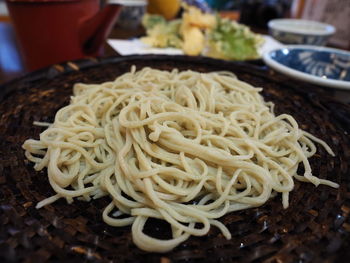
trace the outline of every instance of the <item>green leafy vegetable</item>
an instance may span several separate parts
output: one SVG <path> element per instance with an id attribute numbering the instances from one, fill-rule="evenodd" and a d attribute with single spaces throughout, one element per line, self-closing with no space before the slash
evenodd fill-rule
<path id="1" fill-rule="evenodd" d="M 217 17 L 217 23 L 215 28 L 208 33 L 209 43 L 208 56 L 211 56 L 219 58 L 237 60 L 255 59 L 259 57 L 257 50 L 258 45 L 263 41 L 259 35 L 255 34 L 246 26 L 239 24 L 234 21 L 228 19 Z"/>
<path id="2" fill-rule="evenodd" d="M 163 16 L 159 15 L 153 15 L 147 14 L 143 16 L 142 21 L 142 25 L 147 29 L 145 30 L 149 30 L 160 24 L 166 24 L 167 22 L 165 18 Z"/>
<path id="3" fill-rule="evenodd" d="M 181 20 L 173 20 L 169 22 L 163 17 L 158 15 L 150 15 L 148 14 L 143 17 L 142 23 L 145 28 L 147 33 L 147 37 L 142 38 L 142 41 L 152 46 L 159 47 L 172 47 L 181 48 L 182 41 L 179 33 L 181 24 Z"/>

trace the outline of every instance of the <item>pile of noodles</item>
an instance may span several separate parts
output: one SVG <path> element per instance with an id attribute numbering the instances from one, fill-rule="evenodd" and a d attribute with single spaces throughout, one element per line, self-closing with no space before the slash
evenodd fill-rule
<path id="1" fill-rule="evenodd" d="M 114 81 L 101 84 L 75 84 L 71 103 L 57 112 L 54 122 L 41 134 L 39 140 L 28 139 L 23 145 L 27 159 L 35 163 L 35 170 L 41 170 L 46 167 L 50 185 L 57 194 L 38 203 L 38 209 L 63 197 L 70 203 L 75 197 L 88 201 L 108 195 L 112 201 L 103 211 L 103 220 L 109 225 L 118 227 L 132 225 L 133 242 L 140 248 L 147 251 L 164 252 L 171 250 L 192 235 L 201 236 L 207 233 L 211 225 L 219 228 L 227 239 L 231 238 L 230 231 L 217 219 L 230 212 L 263 205 L 274 193 L 281 193 L 284 208 L 288 206 L 288 197 L 294 186 L 294 178 L 301 181 L 338 187 L 335 183 L 314 177 L 307 159 L 316 153 L 315 143 L 321 144 L 332 156 L 332 151 L 323 141 L 300 129 L 292 116 L 285 114 L 274 116 L 272 102 L 266 103 L 260 94 L 261 90 L 237 79 L 233 74 L 226 72 L 200 73 L 192 71 L 164 71 L 148 68 L 136 72 L 134 68 Z M 166 220 L 171 225 L 172 239 L 162 240 L 144 234 L 143 229 L 148 217 Z M 304 174 L 297 174 L 299 165 L 303 166 Z"/>

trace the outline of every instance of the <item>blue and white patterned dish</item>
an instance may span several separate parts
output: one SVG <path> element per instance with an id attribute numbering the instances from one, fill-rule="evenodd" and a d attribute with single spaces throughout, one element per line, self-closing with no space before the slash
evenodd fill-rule
<path id="1" fill-rule="evenodd" d="M 147 1 L 145 0 L 109 0 L 107 1 L 111 4 L 118 4 L 122 6 L 120 13 L 116 22 L 117 26 L 127 30 L 135 30 L 139 25 L 140 27 L 141 23 L 142 18 L 146 11 Z"/>
<path id="2" fill-rule="evenodd" d="M 335 28 L 331 25 L 314 21 L 295 19 L 275 19 L 268 22 L 269 31 L 270 35 L 279 41 L 285 44 L 294 44 L 313 45 L 317 45 L 322 46 L 326 45 L 328 38 L 335 33 Z"/>
<path id="3" fill-rule="evenodd" d="M 337 49 L 313 46 L 294 45 L 288 46 L 265 53 L 263 56 L 265 63 L 274 69 L 289 76 L 315 84 L 334 88 L 349 89 L 350 91 L 350 52 Z"/>

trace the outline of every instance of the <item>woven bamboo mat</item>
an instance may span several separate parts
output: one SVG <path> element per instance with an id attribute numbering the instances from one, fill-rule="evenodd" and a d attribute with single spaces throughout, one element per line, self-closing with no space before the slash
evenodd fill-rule
<path id="1" fill-rule="evenodd" d="M 350 108 L 327 98 L 325 92 L 315 87 L 293 81 L 258 67 L 242 63 L 232 63 L 200 58 L 156 56 L 112 58 L 100 60 L 87 60 L 54 66 L 32 74 L 1 87 L 0 122 L 0 262 L 211 262 L 346 262 L 350 257 L 349 235 L 350 227 L 350 174 L 349 170 L 350 150 L 349 136 L 350 128 Z M 101 211 L 109 201 L 107 197 L 89 203 L 76 200 L 71 206 L 62 200 L 38 210 L 34 208 L 37 202 L 53 194 L 47 179 L 46 171 L 35 172 L 31 163 L 26 161 L 21 145 L 28 138 L 37 138 L 43 129 L 32 125 L 33 121 L 53 121 L 55 112 L 69 102 L 73 84 L 77 82 L 98 83 L 110 80 L 127 71 L 135 64 L 138 69 L 147 66 L 169 70 L 173 68 L 191 69 L 199 71 L 230 70 L 237 74 L 239 78 L 256 86 L 264 87 L 264 98 L 275 102 L 277 114 L 284 112 L 294 115 L 301 127 L 327 142 L 336 153 L 336 157 L 331 157 L 319 146 L 317 154 L 310 160 L 314 174 L 321 178 L 325 178 L 341 183 L 339 189 L 296 182 L 295 188 L 290 195 L 290 207 L 283 210 L 280 196 L 275 197 L 261 207 L 226 215 L 221 220 L 229 229 L 232 234 L 232 240 L 226 240 L 214 226 L 206 237 L 192 237 L 171 252 L 164 254 L 147 253 L 138 249 L 131 241 L 130 227 L 116 228 L 106 225 L 101 219 Z M 163 221 L 151 220 L 146 226 L 145 232 L 165 239 L 168 234 L 168 227 Z"/>

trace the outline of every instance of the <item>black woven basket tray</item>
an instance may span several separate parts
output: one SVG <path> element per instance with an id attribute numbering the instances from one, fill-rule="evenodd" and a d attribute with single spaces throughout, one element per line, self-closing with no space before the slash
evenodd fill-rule
<path id="1" fill-rule="evenodd" d="M 349 135 L 350 128 L 350 107 L 327 98 L 327 91 L 289 79 L 260 67 L 248 64 L 225 62 L 211 59 L 161 56 L 132 56 L 110 58 L 99 60 L 92 59 L 52 66 L 0 87 L 0 262 L 174 262 L 350 262 L 349 232 L 350 228 L 350 175 L 349 171 L 350 149 Z M 242 80 L 264 88 L 263 95 L 267 101 L 273 101 L 276 105 L 276 112 L 292 114 L 299 123 L 301 128 L 326 141 L 337 154 L 332 158 L 320 146 L 317 153 L 310 161 L 314 175 L 340 183 L 339 189 L 296 182 L 295 188 L 290 195 L 290 207 L 283 210 L 280 196 L 273 198 L 261 207 L 229 214 L 220 219 L 230 230 L 233 239 L 227 241 L 216 228 L 212 227 L 208 235 L 203 237 L 192 237 L 169 253 L 164 254 L 148 253 L 140 250 L 132 243 L 130 227 L 115 228 L 103 223 L 101 212 L 110 199 L 107 197 L 90 202 L 77 201 L 69 205 L 63 199 L 38 210 L 34 208 L 37 202 L 53 194 L 46 175 L 46 171 L 36 172 L 26 159 L 21 145 L 27 138 L 37 138 L 44 128 L 33 126 L 33 121 L 52 121 L 57 110 L 68 104 L 73 84 L 77 82 L 98 83 L 114 79 L 119 75 L 128 71 L 133 64 L 139 69 L 146 66 L 169 70 L 174 68 L 195 70 L 204 72 L 222 70 L 232 71 Z M 145 231 L 163 239 L 167 232 L 167 226 L 163 221 L 150 220 Z"/>

